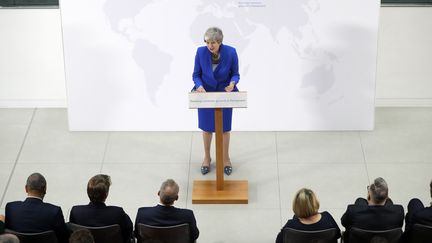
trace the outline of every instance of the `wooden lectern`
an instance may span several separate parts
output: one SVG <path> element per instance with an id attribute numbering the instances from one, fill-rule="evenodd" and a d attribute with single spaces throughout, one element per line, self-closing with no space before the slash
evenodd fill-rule
<path id="1" fill-rule="evenodd" d="M 224 180 L 223 147 L 223 115 L 222 108 L 247 108 L 247 92 L 211 92 L 203 93 L 193 92 L 189 94 L 189 108 L 193 109 L 200 108 L 215 108 L 216 157 L 216 181 L 212 180 L 195 180 L 193 184 L 192 199 L 192 204 L 248 204 L 248 180 Z"/>

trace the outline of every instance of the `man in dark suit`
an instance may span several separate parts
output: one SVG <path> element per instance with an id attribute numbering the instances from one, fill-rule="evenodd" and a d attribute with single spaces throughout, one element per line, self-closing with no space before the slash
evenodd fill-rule
<path id="1" fill-rule="evenodd" d="M 174 202 L 178 199 L 179 186 L 173 179 L 169 179 L 162 183 L 161 187 L 158 193 L 160 199 L 160 203 L 156 206 L 152 207 L 145 207 L 139 208 L 136 219 L 135 224 L 135 235 L 138 235 L 138 224 L 140 223 L 155 226 L 170 226 L 182 224 L 186 223 L 189 224 L 190 232 L 191 242 L 193 242 L 197 239 L 199 235 L 199 231 L 197 227 L 195 217 L 193 211 L 188 209 L 183 209 L 177 208 L 173 206 Z"/>
<path id="2" fill-rule="evenodd" d="M 397 228 L 401 228 L 403 224 L 404 214 L 404 208 L 400 205 L 394 205 L 392 201 L 388 197 L 388 186 L 384 179 L 379 177 L 374 180 L 374 183 L 368 186 L 368 199 L 360 198 L 357 199 L 354 205 L 349 205 L 341 220 L 343 225 L 346 229 L 344 236 L 344 242 L 349 242 L 349 232 L 352 227 L 368 230 L 387 230 Z"/>
<path id="3" fill-rule="evenodd" d="M 404 236 L 407 240 L 408 239 L 412 229 L 413 224 L 420 224 L 425 225 L 432 226 L 432 204 L 431 202 L 431 207 L 425 207 L 419 199 L 415 198 L 411 199 L 407 207 L 408 211 L 406 215 L 406 220 Z M 432 198 L 432 180 L 430 183 L 430 192 Z"/>
<path id="4" fill-rule="evenodd" d="M 98 174 L 90 179 L 87 186 L 87 193 L 90 200 L 90 204 L 86 205 L 74 206 L 71 211 L 70 216 L 70 222 L 73 223 L 85 226 L 95 227 L 106 226 L 117 224 L 120 226 L 124 243 L 127 242 L 131 239 L 133 228 L 132 222 L 130 218 L 121 207 L 113 206 L 106 206 L 105 202 L 109 192 L 109 188 L 111 184 L 111 180 L 108 175 Z"/>
<path id="5" fill-rule="evenodd" d="M 52 230 L 55 232 L 59 242 L 68 242 L 68 235 L 62 211 L 60 207 L 47 203 L 43 202 L 43 199 L 46 193 L 47 185 L 45 178 L 39 173 L 33 173 L 28 177 L 25 189 L 28 196 L 25 201 L 8 202 L 5 209 L 6 219 L 5 225 L 7 229 L 10 229 L 19 232 L 34 233 Z"/>

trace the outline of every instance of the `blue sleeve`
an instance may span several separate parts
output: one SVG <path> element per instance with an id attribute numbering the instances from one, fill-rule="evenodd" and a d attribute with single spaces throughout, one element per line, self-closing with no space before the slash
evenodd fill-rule
<path id="1" fill-rule="evenodd" d="M 202 75 L 202 69 L 199 61 L 199 57 L 198 50 L 197 51 L 195 58 L 194 68 L 192 77 L 195 84 L 195 89 L 201 86 L 202 86 L 202 81 L 201 77 Z"/>
<path id="2" fill-rule="evenodd" d="M 232 81 L 236 82 L 235 83 L 236 86 L 239 81 L 240 77 L 239 72 L 238 57 L 235 49 L 233 49 L 233 58 L 231 68 L 231 77 L 230 82 Z"/>

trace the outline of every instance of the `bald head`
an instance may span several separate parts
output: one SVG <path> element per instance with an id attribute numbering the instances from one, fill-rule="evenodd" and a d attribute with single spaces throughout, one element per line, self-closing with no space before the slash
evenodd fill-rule
<path id="1" fill-rule="evenodd" d="M 27 193 L 32 196 L 35 196 L 43 198 L 45 196 L 47 187 L 47 183 L 45 178 L 44 177 L 44 176 L 39 173 L 33 173 L 27 178 L 26 187 L 25 185 L 26 191 Z"/>

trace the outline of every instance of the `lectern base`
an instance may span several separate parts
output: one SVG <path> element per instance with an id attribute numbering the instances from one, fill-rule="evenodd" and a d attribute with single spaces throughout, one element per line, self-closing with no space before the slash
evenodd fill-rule
<path id="1" fill-rule="evenodd" d="M 239 181 L 229 180 L 224 181 L 224 190 L 220 191 L 216 190 L 216 181 L 210 181 L 208 180 L 204 181 L 200 180 L 196 180 L 193 185 L 192 200 L 192 204 L 248 204 L 248 181 L 244 180 Z"/>

